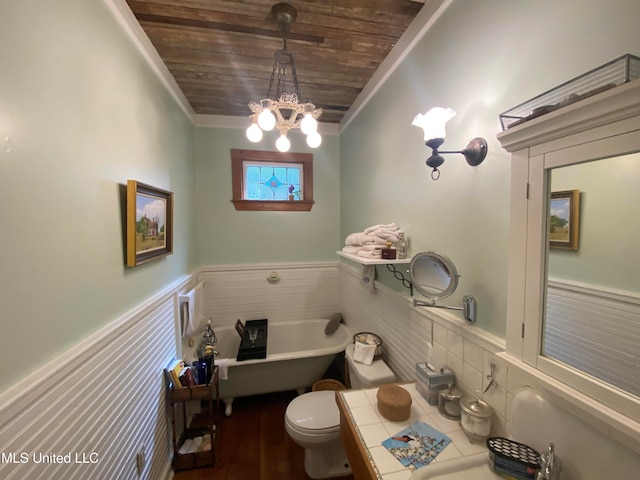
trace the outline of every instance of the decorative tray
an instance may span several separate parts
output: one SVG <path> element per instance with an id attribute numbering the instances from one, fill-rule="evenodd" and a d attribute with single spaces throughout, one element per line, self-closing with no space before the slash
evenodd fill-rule
<path id="1" fill-rule="evenodd" d="M 588 97 L 602 92 L 619 85 L 640 78 L 640 57 L 626 54 L 579 76 L 506 111 L 499 115 L 503 131 Z"/>

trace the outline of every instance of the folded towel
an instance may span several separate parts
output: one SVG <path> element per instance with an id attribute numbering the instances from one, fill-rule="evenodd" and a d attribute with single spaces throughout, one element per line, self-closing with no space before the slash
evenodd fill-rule
<path id="1" fill-rule="evenodd" d="M 367 244 L 357 248 L 360 250 L 363 250 L 372 252 L 376 252 L 376 251 L 380 252 L 384 245 Z"/>
<path id="2" fill-rule="evenodd" d="M 379 229 L 370 233 L 369 236 L 372 236 L 376 238 L 382 239 L 386 241 L 390 241 L 394 243 L 398 241 L 398 236 L 396 232 L 388 230 L 383 229 Z"/>
<path id="3" fill-rule="evenodd" d="M 375 292 L 375 278 L 376 274 L 375 265 L 364 265 L 363 269 L 361 281 L 361 285 L 365 288 L 370 292 Z"/>
<path id="4" fill-rule="evenodd" d="M 351 254 L 357 254 L 357 253 L 361 248 L 361 246 L 355 245 L 347 245 L 342 248 L 342 250 L 343 252 Z"/>
<path id="5" fill-rule="evenodd" d="M 234 359 L 228 358 L 223 358 L 221 359 L 217 359 L 216 358 L 215 363 L 218 368 L 218 373 L 220 381 L 221 380 L 227 380 L 228 378 L 228 369 L 230 362 Z"/>
<path id="6" fill-rule="evenodd" d="M 200 324 L 202 317 L 202 293 L 204 282 L 200 282 L 195 287 L 185 294 L 180 295 L 179 299 L 182 303 L 187 305 L 186 310 L 183 305 L 181 309 L 182 317 L 182 336 L 187 337 L 192 336 L 197 330 Z"/>
<path id="7" fill-rule="evenodd" d="M 380 250 L 370 251 L 364 250 L 362 249 L 357 252 L 357 256 L 363 257 L 364 258 L 377 259 L 381 258 L 381 252 Z"/>
<path id="8" fill-rule="evenodd" d="M 374 237 L 370 237 L 366 235 L 362 232 L 356 232 L 356 233 L 349 234 L 345 240 L 345 245 L 356 246 L 360 246 L 368 242 L 372 242 L 376 239 Z"/>
<path id="9" fill-rule="evenodd" d="M 366 344 L 359 342 L 355 342 L 354 347 L 353 358 L 355 362 L 362 363 L 370 366 L 373 362 L 373 360 L 377 346 L 374 344 Z"/>
<path id="10" fill-rule="evenodd" d="M 369 227 L 364 230 L 364 233 L 367 235 L 371 234 L 373 231 L 381 229 L 392 231 L 398 230 L 399 227 L 395 223 L 391 223 L 389 224 L 380 224 Z"/>

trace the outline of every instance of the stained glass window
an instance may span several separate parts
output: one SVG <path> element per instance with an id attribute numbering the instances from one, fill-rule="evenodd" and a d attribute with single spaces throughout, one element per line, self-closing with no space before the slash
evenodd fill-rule
<path id="1" fill-rule="evenodd" d="M 310 211 L 314 203 L 313 186 L 313 154 L 285 152 L 287 153 L 238 149 L 231 149 L 232 173 L 232 201 L 236 210 L 261 211 Z"/>
<path id="2" fill-rule="evenodd" d="M 303 200 L 304 198 L 300 187 L 303 183 L 303 164 L 281 164 L 253 163 L 248 161 L 243 163 L 244 177 L 244 189 L 243 198 L 246 200 L 252 200 L 281 201 L 289 199 L 289 195 L 293 195 L 295 200 Z"/>

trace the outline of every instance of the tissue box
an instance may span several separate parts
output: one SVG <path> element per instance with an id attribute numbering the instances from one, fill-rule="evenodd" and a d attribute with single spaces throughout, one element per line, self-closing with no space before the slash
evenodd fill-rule
<path id="1" fill-rule="evenodd" d="M 439 392 L 450 384 L 454 384 L 455 377 L 452 371 L 445 366 L 432 372 L 426 365 L 426 363 L 416 363 L 416 389 L 427 401 L 431 405 L 437 405 Z"/>

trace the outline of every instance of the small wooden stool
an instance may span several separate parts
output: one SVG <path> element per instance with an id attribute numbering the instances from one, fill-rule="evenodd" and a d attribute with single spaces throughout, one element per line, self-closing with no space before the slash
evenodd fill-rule
<path id="1" fill-rule="evenodd" d="M 377 403 L 378 409 L 381 415 L 386 418 L 393 421 L 400 421 L 405 420 L 410 417 L 412 399 L 409 393 L 404 389 L 397 385 L 390 384 L 380 386 L 377 393 Z"/>

